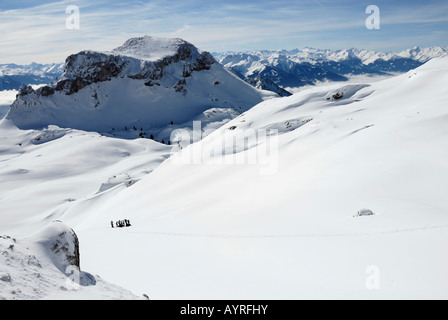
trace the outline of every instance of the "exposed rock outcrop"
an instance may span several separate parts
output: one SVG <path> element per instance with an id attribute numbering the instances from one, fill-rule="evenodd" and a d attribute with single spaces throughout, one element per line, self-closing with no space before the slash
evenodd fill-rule
<path id="1" fill-rule="evenodd" d="M 139 55 L 131 54 L 140 51 L 153 49 L 157 50 L 159 48 L 151 48 L 151 42 L 154 42 L 152 37 L 142 37 L 128 40 L 123 46 L 115 49 L 111 52 L 105 53 L 90 51 L 82 51 L 77 54 L 70 55 L 66 60 L 63 75 L 54 85 L 42 87 L 34 91 L 30 86 L 20 90 L 19 96 L 23 96 L 34 93 L 38 96 L 48 97 L 55 93 L 62 91 L 67 95 L 71 95 L 94 83 L 109 81 L 114 78 L 128 78 L 140 80 L 146 80 L 146 83 L 151 84 L 156 83 L 153 81 L 161 80 L 165 74 L 165 68 L 172 64 L 183 63 L 183 72 L 179 77 L 187 78 L 192 76 L 193 72 L 199 72 L 205 70 L 209 70 L 216 61 L 210 53 L 206 52 L 200 53 L 195 46 L 181 39 L 175 39 L 171 42 L 172 46 L 168 55 L 155 60 L 149 59 L 145 56 L 145 52 L 139 52 Z"/>
<path id="2" fill-rule="evenodd" d="M 55 221 L 39 232 L 25 239 L 17 239 L 6 236 L 0 236 L 0 300 L 20 300 L 55 299 L 59 300 L 98 299 L 148 299 L 146 295 L 138 297 L 128 290 L 106 282 L 98 276 L 94 276 L 80 270 L 80 248 L 78 238 L 75 232 L 60 221 Z"/>
<path id="3" fill-rule="evenodd" d="M 245 81 L 251 85 L 258 89 L 271 91 L 277 93 L 280 97 L 284 97 L 291 96 L 292 94 L 286 90 L 276 84 L 272 81 L 266 78 L 256 77 L 254 78 L 246 78 Z"/>

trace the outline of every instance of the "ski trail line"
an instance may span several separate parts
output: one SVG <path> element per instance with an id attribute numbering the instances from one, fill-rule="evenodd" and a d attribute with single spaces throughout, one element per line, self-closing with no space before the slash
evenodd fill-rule
<path id="1" fill-rule="evenodd" d="M 437 226 L 421 227 L 391 230 L 389 231 L 356 233 L 326 234 L 301 234 L 279 235 L 271 234 L 273 235 L 243 235 L 209 234 L 180 233 L 172 232 L 159 232 L 127 231 L 126 229 L 126 233 L 133 234 L 145 234 L 155 236 L 175 237 L 194 238 L 209 238 L 232 239 L 277 239 L 300 238 L 332 238 L 355 237 L 363 237 L 387 235 L 425 231 L 447 229 L 448 225 L 439 225 Z"/>

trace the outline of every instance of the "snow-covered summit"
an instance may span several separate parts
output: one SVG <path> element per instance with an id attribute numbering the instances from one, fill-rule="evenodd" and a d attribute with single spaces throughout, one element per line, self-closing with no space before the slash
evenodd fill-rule
<path id="1" fill-rule="evenodd" d="M 134 38 L 128 40 L 121 46 L 115 49 L 110 52 L 116 55 L 121 55 L 147 61 L 156 61 L 169 56 L 173 56 L 183 49 L 188 49 L 193 50 L 194 46 L 183 39 L 177 38 L 165 38 L 150 36 L 146 36 L 142 37 Z"/>
<path id="2" fill-rule="evenodd" d="M 194 118 L 199 117 L 207 110 L 214 108 L 243 112 L 265 99 L 277 95 L 265 91 L 257 90 L 237 77 L 218 63 L 210 53 L 200 51 L 193 45 L 181 39 L 166 39 L 147 36 L 128 40 L 124 45 L 109 52 L 83 51 L 69 56 L 66 60 L 63 74 L 56 83 L 35 90 L 30 87 L 22 87 L 16 100 L 12 105 L 7 118 L 11 120 L 20 128 L 42 128 L 50 125 L 113 134 L 135 128 L 133 137 L 156 135 L 171 123 L 180 124 L 191 123 Z M 168 138 L 169 134 L 159 139 Z"/>
<path id="3" fill-rule="evenodd" d="M 209 70 L 216 61 L 208 52 L 201 52 L 192 44 L 178 38 L 172 39 L 147 36 L 143 37 L 129 39 L 121 46 L 111 51 L 103 52 L 89 51 L 87 50 L 70 56 L 66 59 L 65 68 L 61 80 L 77 80 L 75 87 L 82 87 L 94 83 L 107 81 L 116 77 L 137 79 L 141 80 L 145 78 L 148 82 L 160 80 L 165 76 L 166 67 L 172 64 L 183 63 L 182 76 L 187 78 L 195 71 Z M 70 88 L 76 91 L 79 88 Z M 74 93 L 69 90 L 69 94 Z"/>

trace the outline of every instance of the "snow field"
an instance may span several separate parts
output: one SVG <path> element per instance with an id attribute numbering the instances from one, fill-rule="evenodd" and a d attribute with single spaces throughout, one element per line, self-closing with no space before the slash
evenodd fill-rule
<path id="1" fill-rule="evenodd" d="M 448 59 L 434 59 L 422 67 L 400 76 L 371 84 L 337 84 L 304 90 L 290 97 L 265 101 L 230 121 L 197 143 L 205 149 L 223 137 L 230 139 L 248 130 L 278 129 L 278 170 L 272 175 L 260 175 L 260 164 L 249 165 L 204 163 L 198 164 L 178 161 L 182 155 L 199 150 L 193 144 L 169 158 L 172 148 L 145 139 L 120 140 L 85 131 L 50 127 L 45 130 L 18 130 L 8 119 L 0 122 L 0 177 L 0 206 L 3 222 L 0 233 L 24 237 L 58 219 L 74 229 L 79 236 L 83 268 L 139 295 L 146 293 L 155 299 L 448 299 L 448 256 L 443 244 L 447 243 L 448 211 L 446 200 L 448 161 L 446 113 L 448 69 Z M 235 147 L 242 156 L 259 150 L 264 144 L 249 146 L 236 139 Z M 110 220 L 131 219 L 133 228 L 111 229 Z M 361 208 L 372 210 L 376 215 L 353 217 Z M 8 279 L 9 271 L 2 271 L 0 278 Z M 342 98 L 333 98 L 338 93 L 342 93 Z"/>

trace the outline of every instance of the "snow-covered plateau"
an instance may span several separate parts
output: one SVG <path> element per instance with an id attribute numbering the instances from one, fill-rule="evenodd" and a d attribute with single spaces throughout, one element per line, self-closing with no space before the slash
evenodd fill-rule
<path id="1" fill-rule="evenodd" d="M 61 86 L 61 90 L 40 89 L 22 93 L 14 103 L 10 112 L 0 123 L 0 219 L 0 297 L 10 299 L 139 299 L 145 294 L 154 299 L 448 299 L 448 205 L 445 197 L 448 186 L 448 89 L 448 58 L 436 58 L 405 74 L 372 83 L 343 82 L 305 89 L 291 96 L 281 98 L 253 88 L 215 63 L 207 70 L 193 71 L 186 81 L 185 92 L 175 91 L 178 71 L 183 72 L 182 58 L 164 67 L 163 77 L 154 77 L 161 85 L 145 86 L 148 79 L 130 79 L 176 51 L 178 42 L 154 40 L 162 49 L 144 57 L 145 43 L 140 41 L 106 54 L 81 54 L 71 61 L 85 67 L 84 56 L 101 62 L 113 56 L 127 61 L 123 69 L 106 81 L 77 82 L 85 87 Z M 148 128 L 156 121 L 162 133 L 169 129 L 170 112 L 152 113 L 151 105 L 136 104 L 122 113 L 119 108 L 126 100 L 125 91 L 132 101 L 154 101 L 167 97 L 173 108 L 182 100 L 188 103 L 178 105 L 179 121 L 191 130 L 193 120 L 204 120 L 203 127 L 210 129 L 203 139 L 181 149 L 148 139 L 128 139 L 103 132 L 114 120 L 122 126 L 142 123 Z M 65 281 L 70 278 L 66 268 L 77 264 L 70 259 L 74 243 L 79 252 L 81 287 L 72 289 Z M 223 122 L 209 122 L 207 116 L 215 111 L 232 110 Z M 111 221 L 129 219 L 133 227 L 111 229 Z M 233 107 L 203 103 L 209 93 Z M 56 255 L 54 241 L 68 249 Z M 105 96 L 113 94 L 121 103 L 114 104 Z M 77 79 L 66 69 L 65 80 Z M 138 107 L 148 111 L 134 115 Z M 101 107 L 95 107 L 94 99 L 101 101 Z M 258 100 L 250 107 L 250 99 Z M 73 71 L 87 71 L 77 67 Z M 193 97 L 199 97 L 197 106 Z"/>

